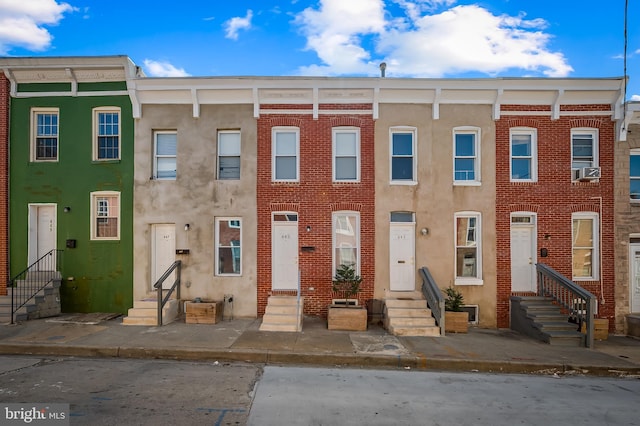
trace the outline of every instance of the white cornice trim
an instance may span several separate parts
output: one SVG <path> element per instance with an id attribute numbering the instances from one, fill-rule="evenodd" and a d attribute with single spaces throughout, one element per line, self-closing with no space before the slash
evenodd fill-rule
<path id="1" fill-rule="evenodd" d="M 72 96 L 77 97 L 100 96 L 129 96 L 131 91 L 125 90 L 119 91 L 95 91 L 79 92 L 73 93 L 72 91 L 62 92 L 21 92 L 17 93 L 12 97 L 17 98 L 25 98 L 48 97 L 67 97 Z"/>

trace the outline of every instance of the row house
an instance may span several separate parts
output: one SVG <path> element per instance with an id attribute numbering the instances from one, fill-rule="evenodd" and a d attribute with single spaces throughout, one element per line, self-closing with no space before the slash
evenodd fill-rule
<path id="1" fill-rule="evenodd" d="M 34 89 L 25 79 L 24 95 L 12 97 L 11 148 L 19 160 L 11 195 L 11 214 L 25 216 L 11 227 L 12 272 L 27 264 L 28 219 L 42 205 L 70 206 L 58 214 L 72 227 L 57 234 L 60 249 L 68 239 L 78 240 L 78 248 L 65 250 L 65 263 L 85 243 L 83 267 L 107 257 L 115 262 L 98 268 L 128 275 L 129 305 L 155 297 L 153 286 L 174 261 L 181 260 L 182 299 L 224 300 L 226 313 L 239 317 L 259 317 L 265 314 L 270 295 L 302 295 L 306 315 L 326 316 L 327 306 L 339 296 L 332 292 L 332 278 L 339 263 L 353 263 L 364 280 L 359 302 L 370 305 L 400 291 L 413 298 L 422 286 L 417 269 L 427 266 L 439 287 L 459 287 L 479 327 L 509 327 L 509 296 L 535 292 L 535 264 L 544 262 L 594 293 L 599 299 L 598 316 L 619 324 L 617 270 L 614 266 L 614 196 L 617 123 L 621 121 L 622 79 L 427 79 L 279 77 L 209 77 L 147 78 L 127 62 L 118 80 L 92 84 L 92 96 L 78 96 L 77 89 L 64 96 L 33 96 Z M 80 112 L 119 106 L 121 147 L 118 161 L 84 160 L 81 130 L 87 125 Z M 24 146 L 34 132 L 25 117 L 59 107 L 61 133 L 65 108 L 83 108 L 74 115 L 77 133 L 60 138 L 60 159 L 40 164 Z M 120 233 L 109 256 L 93 238 L 92 201 L 80 206 L 79 199 L 96 194 L 101 199 L 118 195 Z M 88 309 L 71 297 L 86 270 L 63 273 L 64 303 L 67 310 Z M 80 176 L 65 185 L 65 200 L 44 193 L 61 194 L 61 189 L 34 187 L 33 178 L 51 184 L 71 173 Z M 74 137 L 79 145 L 62 168 L 64 140 Z M 19 82 L 16 71 L 9 68 L 21 59 L 4 59 L 5 74 Z M 123 173 L 115 186 L 112 177 L 90 177 L 101 170 Z M 41 59 L 40 67 L 51 61 L 62 72 L 65 59 Z M 94 93 L 101 86 L 112 88 L 113 93 Z M 86 223 L 72 216 L 87 216 Z M 75 203 L 66 200 L 73 192 Z"/>

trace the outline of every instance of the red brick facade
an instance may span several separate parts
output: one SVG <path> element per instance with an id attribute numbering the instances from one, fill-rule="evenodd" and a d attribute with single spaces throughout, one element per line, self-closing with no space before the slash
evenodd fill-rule
<path id="1" fill-rule="evenodd" d="M 258 316 L 264 315 L 268 298 L 272 291 L 272 212 L 281 211 L 298 212 L 298 262 L 301 278 L 301 295 L 305 298 L 304 313 L 308 315 L 326 316 L 327 308 L 334 296 L 332 289 L 332 213 L 336 211 L 357 211 L 360 216 L 360 273 L 363 278 L 362 291 L 359 296 L 359 302 L 365 303 L 373 298 L 374 286 L 374 239 L 375 235 L 374 210 L 374 122 L 371 115 L 350 115 L 344 114 L 320 114 L 316 120 L 309 114 L 263 114 L 258 120 L 257 178 L 258 238 L 257 262 L 258 270 Z M 332 128 L 344 126 L 360 128 L 360 181 L 356 183 L 332 183 Z M 272 128 L 277 126 L 291 126 L 299 128 L 300 141 L 299 182 L 272 182 Z M 322 105 L 320 109 L 341 110 L 371 110 L 371 105 L 351 104 L 347 105 Z M 311 107 L 302 105 L 268 105 L 269 110 L 280 109 L 303 110 Z M 314 249 L 303 250 L 303 246 Z"/>
<path id="2" fill-rule="evenodd" d="M 580 116 L 562 115 L 556 120 L 551 120 L 549 107 L 502 105 L 502 118 L 496 122 L 496 165 L 497 289 L 497 327 L 502 328 L 509 327 L 509 298 L 511 294 L 510 231 L 510 213 L 519 211 L 537 213 L 537 258 L 533 261 L 547 264 L 569 278 L 572 274 L 572 212 L 593 212 L 599 214 L 602 232 L 600 239 L 601 256 L 600 281 L 581 281 L 577 283 L 593 293 L 598 298 L 598 318 L 614 318 L 614 208 L 614 124 L 610 115 Z M 571 182 L 571 128 L 598 128 L 598 162 L 601 169 L 601 178 L 597 181 Z M 525 127 L 537 129 L 537 182 L 510 182 L 510 128 Z M 563 112 L 570 111 L 610 111 L 610 105 L 572 105 L 561 108 Z M 545 115 L 508 116 L 508 111 L 547 111 Z M 540 249 L 547 249 L 548 257 L 540 257 Z"/>
<path id="3" fill-rule="evenodd" d="M 10 99 L 9 82 L 6 78 L 3 73 L 0 73 L 0 295 L 7 295 L 6 287 L 9 279 L 8 260 L 8 165 L 9 109 Z"/>

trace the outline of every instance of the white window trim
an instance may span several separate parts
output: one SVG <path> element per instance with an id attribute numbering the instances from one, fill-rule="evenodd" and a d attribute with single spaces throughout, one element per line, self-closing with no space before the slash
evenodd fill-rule
<path id="1" fill-rule="evenodd" d="M 574 154 L 573 151 L 573 138 L 575 134 L 591 134 L 593 138 L 593 159 L 591 167 L 599 167 L 599 130 L 596 128 L 579 127 L 581 128 L 572 128 L 571 131 L 570 147 L 571 151 L 571 158 L 572 172 L 577 169 L 573 169 Z M 576 179 L 573 179 L 573 173 L 572 174 L 572 179 L 575 183 Z M 594 180 L 598 182 L 598 179 Z"/>
<path id="2" fill-rule="evenodd" d="M 474 211 L 461 211 L 454 214 L 453 228 L 454 256 L 453 272 L 455 279 L 454 285 L 483 285 L 482 256 L 482 217 L 480 212 Z M 476 238 L 476 277 L 457 277 L 457 218 L 469 218 L 474 216 L 476 220 L 475 234 Z"/>
<path id="3" fill-rule="evenodd" d="M 215 217 L 215 230 L 214 240 L 215 244 L 214 253 L 214 276 L 229 277 L 237 277 L 242 276 L 243 252 L 242 218 L 238 217 Z M 219 239 L 220 231 L 220 221 L 235 221 L 239 222 L 240 236 L 240 245 L 238 248 L 240 252 L 239 272 L 235 273 L 219 273 L 219 255 L 220 243 Z M 236 228 L 235 226 L 231 226 L 229 227 Z"/>
<path id="4" fill-rule="evenodd" d="M 217 155 L 216 162 L 216 179 L 226 181 L 240 180 L 242 175 L 242 135 L 240 130 L 219 130 L 217 133 L 217 140 L 216 151 Z M 237 134 L 239 138 L 240 146 L 240 151 L 238 155 L 240 159 L 240 174 L 237 179 L 220 179 L 220 157 L 234 157 L 236 156 L 220 155 L 220 134 Z"/>
<path id="5" fill-rule="evenodd" d="M 60 154 L 60 115 L 59 108 L 36 107 L 31 109 L 31 125 L 30 158 L 30 162 L 58 162 Z M 57 154 L 55 159 L 37 159 L 37 142 L 37 116 L 40 114 L 55 114 L 58 116 L 58 132 L 56 136 L 57 142 Z"/>
<path id="6" fill-rule="evenodd" d="M 533 128 L 522 127 L 520 128 L 510 128 L 509 151 L 510 158 L 509 164 L 510 182 L 538 182 L 537 145 L 537 129 Z M 512 167 L 514 158 L 512 151 L 513 144 L 512 143 L 512 135 L 531 135 L 531 179 L 514 179 Z M 526 157 L 514 157 L 516 158 L 528 158 Z"/>
<path id="7" fill-rule="evenodd" d="M 93 161 L 101 162 L 106 161 L 120 161 L 122 154 L 122 120 L 121 108 L 112 106 L 94 107 L 92 114 L 93 118 L 92 135 L 93 140 L 92 155 Z M 118 158 L 112 158 L 98 159 L 98 136 L 99 122 L 98 117 L 100 113 L 118 113 Z"/>
<path id="8" fill-rule="evenodd" d="M 361 177 L 360 172 L 361 168 L 360 141 L 360 129 L 356 127 L 334 127 L 332 130 L 332 175 L 333 182 L 360 182 Z M 337 136 L 340 133 L 351 133 L 355 134 L 356 140 L 356 175 L 355 179 L 336 179 L 336 161 L 338 157 L 336 148 Z"/>
<path id="9" fill-rule="evenodd" d="M 337 218 L 342 215 L 350 215 L 356 217 L 356 227 L 355 231 L 356 241 L 356 273 L 360 275 L 361 263 L 361 253 L 360 216 L 360 212 L 356 211 L 334 211 L 332 214 L 332 277 L 336 272 L 336 258 L 335 254 L 337 247 L 336 234 L 338 233 Z"/>
<path id="10" fill-rule="evenodd" d="M 452 137 L 452 166 L 453 186 L 477 186 L 481 185 L 481 157 L 480 153 L 481 143 L 480 145 L 481 137 L 481 128 L 474 126 L 461 126 L 453 128 Z M 475 159 L 474 164 L 474 174 L 475 178 L 472 180 L 456 180 L 455 174 L 456 174 L 455 164 L 456 156 L 455 152 L 456 142 L 456 134 L 471 134 L 475 135 L 474 142 Z"/>
<path id="11" fill-rule="evenodd" d="M 272 162 L 272 182 L 300 182 L 300 130 L 298 127 L 290 126 L 279 126 L 272 128 L 272 146 L 271 144 L 272 152 L 271 158 Z M 296 177 L 293 179 L 276 179 L 276 134 L 282 132 L 295 132 L 296 136 Z"/>
<path id="12" fill-rule="evenodd" d="M 121 193 L 116 191 L 98 191 L 90 193 L 90 200 L 91 204 L 90 209 L 91 214 L 90 225 L 91 240 L 98 241 L 115 241 L 120 240 L 122 216 L 121 215 Z M 97 209 L 96 200 L 100 197 L 116 197 L 118 205 L 117 218 L 117 237 L 97 237 L 96 232 Z"/>
<path id="13" fill-rule="evenodd" d="M 630 148 L 630 152 L 629 156 L 640 156 L 640 148 L 632 148 L 631 150 Z M 640 199 L 636 199 L 630 198 L 630 202 L 634 204 L 636 204 L 640 203 Z M 629 166 L 629 181 L 631 184 L 631 169 Z M 631 196 L 631 192 L 629 190 L 629 196 Z M 640 176 L 638 176 L 638 179 L 640 179 Z M 630 186 L 629 189 L 631 189 Z"/>
<path id="14" fill-rule="evenodd" d="M 418 168 L 417 143 L 418 133 L 416 127 L 404 126 L 397 126 L 389 128 L 389 179 L 391 185 L 417 185 L 417 172 Z M 394 180 L 392 176 L 393 176 L 393 133 L 412 133 L 413 138 L 412 143 L 412 164 L 413 168 L 412 172 L 413 180 Z"/>
<path id="15" fill-rule="evenodd" d="M 176 147 L 176 155 L 157 155 L 157 135 L 162 134 L 175 134 L 177 139 L 177 131 L 173 130 L 167 130 L 165 131 L 154 131 L 154 143 L 153 147 L 154 151 L 153 168 L 153 178 L 156 180 L 166 180 L 173 181 L 177 179 L 177 144 Z M 176 177 L 158 177 L 158 172 L 157 168 L 158 158 L 175 158 L 176 164 Z"/>
<path id="16" fill-rule="evenodd" d="M 601 261 L 600 252 L 600 239 L 601 237 L 600 232 L 601 230 L 599 218 L 599 214 L 595 212 L 577 212 L 572 214 L 571 230 L 572 230 L 571 248 L 572 252 L 571 260 L 572 266 L 572 281 L 595 281 L 600 279 L 600 266 Z M 573 277 L 573 252 L 574 248 L 573 223 L 575 219 L 588 219 L 592 221 L 592 235 L 594 236 L 592 244 L 593 249 L 592 256 L 592 276 L 588 277 Z"/>

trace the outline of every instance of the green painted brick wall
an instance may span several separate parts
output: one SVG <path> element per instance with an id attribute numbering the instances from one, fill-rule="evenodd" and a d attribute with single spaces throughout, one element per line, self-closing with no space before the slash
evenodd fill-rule
<path id="1" fill-rule="evenodd" d="M 15 98 L 11 99 L 10 120 L 10 260 L 11 277 L 28 267 L 28 216 L 30 203 L 55 203 L 57 207 L 57 248 L 63 250 L 61 299 L 63 312 L 104 312 L 125 313 L 133 304 L 133 287 L 132 278 L 133 264 L 132 231 L 134 127 L 129 96 L 105 96 L 87 97 L 43 97 Z M 59 107 L 59 140 L 58 163 L 29 162 L 30 144 L 30 110 L 36 107 Z M 92 162 L 93 107 L 111 106 L 121 108 L 121 161 Z M 90 192 L 106 190 L 121 192 L 120 241 L 91 241 L 90 236 Z M 77 248 L 65 248 L 66 239 L 77 239 Z M 64 207 L 71 207 L 70 212 L 64 212 Z M 100 84 L 94 84 L 92 88 L 99 88 Z"/>

